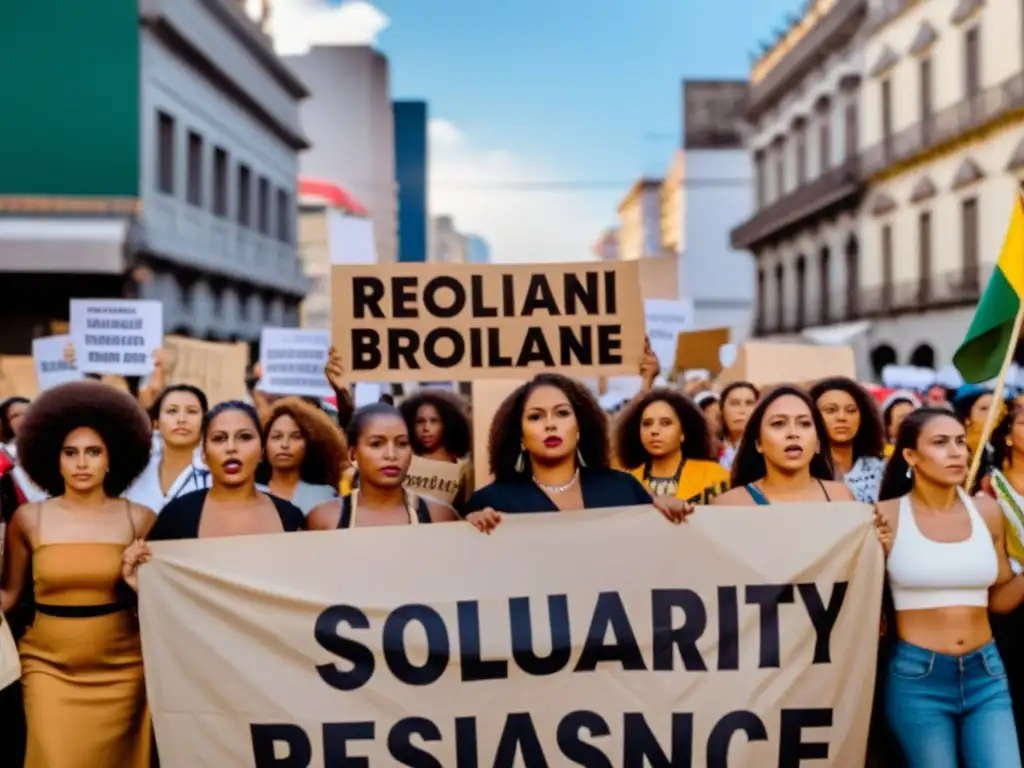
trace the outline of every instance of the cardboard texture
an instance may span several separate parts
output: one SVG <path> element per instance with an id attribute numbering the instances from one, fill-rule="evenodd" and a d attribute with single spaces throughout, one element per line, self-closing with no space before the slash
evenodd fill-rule
<path id="1" fill-rule="evenodd" d="M 0 400 L 15 396 L 34 398 L 39 394 L 39 387 L 34 358 L 30 355 L 2 355 L 0 359 Z"/>
<path id="2" fill-rule="evenodd" d="M 472 382 L 471 395 L 473 435 L 473 453 L 474 487 L 479 488 L 491 482 L 493 475 L 490 470 L 488 454 L 489 435 L 494 416 L 503 401 L 525 382 L 518 380 L 486 380 Z"/>
<path id="3" fill-rule="evenodd" d="M 713 377 L 718 375 L 722 369 L 720 357 L 720 350 L 722 346 L 730 342 L 731 332 L 730 328 L 714 328 L 680 333 L 677 338 L 674 367 L 675 371 L 696 370 L 708 370 Z"/>
<path id="4" fill-rule="evenodd" d="M 720 388 L 734 381 L 749 381 L 760 388 L 787 383 L 806 387 L 825 377 L 844 376 L 856 380 L 855 358 L 853 348 L 846 346 L 826 346 L 760 342 L 747 342 L 740 345 L 735 363 L 721 372 L 715 383 Z"/>
<path id="5" fill-rule="evenodd" d="M 407 490 L 420 496 L 432 498 L 445 503 L 451 505 L 458 494 L 463 472 L 461 464 L 437 461 L 414 456 L 412 460 L 405 484 Z"/>
<path id="6" fill-rule="evenodd" d="M 249 347 L 244 342 L 232 343 L 217 343 L 171 335 L 164 338 L 164 372 L 166 385 L 187 384 L 198 387 L 205 392 L 211 404 L 246 397 L 245 377 L 249 356 Z"/>

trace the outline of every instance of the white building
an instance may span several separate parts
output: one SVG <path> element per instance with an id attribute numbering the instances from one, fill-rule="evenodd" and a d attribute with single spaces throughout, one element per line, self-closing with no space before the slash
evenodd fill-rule
<path id="1" fill-rule="evenodd" d="M 429 232 L 429 256 L 428 261 L 434 263 L 459 264 L 468 262 L 469 244 L 467 236 L 456 229 L 453 218 L 448 215 L 441 215 L 433 218 Z"/>
<path id="2" fill-rule="evenodd" d="M 23 39 L 65 41 L 59 46 L 8 47 L 18 61 L 0 61 L 7 71 L 32 71 L 32 78 L 7 82 L 4 103 L 18 119 L 5 125 L 5 142 L 18 148 L 0 168 L 0 271 L 7 298 L 0 309 L 5 348 L 25 351 L 33 334 L 66 317 L 69 297 L 152 298 L 164 302 L 166 331 L 211 339 L 258 339 L 263 324 L 296 325 L 299 303 L 308 288 L 295 247 L 298 153 L 309 146 L 299 121 L 299 104 L 309 93 L 300 78 L 276 56 L 268 39 L 233 0 L 142 0 L 137 4 L 73 4 L 59 13 L 34 3 L 11 6 L 3 21 Z M 69 120 L 74 123 L 74 141 L 68 143 Z"/>
<path id="3" fill-rule="evenodd" d="M 872 0 L 867 28 L 865 81 L 861 101 L 860 144 L 870 187 L 861 222 L 863 249 L 860 272 L 861 313 L 874 321 L 871 333 L 872 361 L 877 369 L 888 363 L 944 366 L 949 363 L 970 322 L 975 305 L 999 255 L 1013 199 L 1024 173 L 1024 6 L 1009 0 L 927 0 L 904 6 Z"/>
<path id="4" fill-rule="evenodd" d="M 640 178 L 630 189 L 619 205 L 618 211 L 620 219 L 618 246 L 618 258 L 625 260 L 633 260 L 661 254 L 661 192 L 663 183 L 663 179 Z"/>

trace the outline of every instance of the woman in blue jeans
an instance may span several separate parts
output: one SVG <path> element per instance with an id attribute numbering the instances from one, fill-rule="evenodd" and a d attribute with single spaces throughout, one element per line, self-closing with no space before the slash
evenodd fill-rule
<path id="1" fill-rule="evenodd" d="M 881 677 L 886 718 L 910 768 L 1022 768 L 1004 664 L 993 641 L 988 612 L 1008 613 L 1024 602 L 1024 576 L 1013 574 L 1005 550 L 1004 519 L 997 505 L 989 499 L 971 499 L 962 489 L 970 459 L 964 426 L 954 414 L 942 409 L 922 408 L 905 417 L 881 487 L 877 521 L 887 556 L 887 572 L 895 614 L 895 641 Z"/>

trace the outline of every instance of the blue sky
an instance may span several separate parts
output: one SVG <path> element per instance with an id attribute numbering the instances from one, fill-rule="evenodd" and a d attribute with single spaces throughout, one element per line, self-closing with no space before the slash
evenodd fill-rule
<path id="1" fill-rule="evenodd" d="M 513 205 L 512 196 L 552 197 L 550 208 L 556 209 L 571 197 L 573 227 L 604 218 L 607 225 L 615 223 L 615 206 L 631 180 L 644 173 L 662 173 L 679 141 L 681 126 L 681 81 L 686 77 L 745 77 L 749 70 L 748 52 L 783 26 L 786 14 L 799 11 L 803 0 L 633 0 L 627 3 L 597 0 L 378 0 L 373 4 L 389 17 L 392 25 L 380 35 L 379 46 L 389 57 L 394 98 L 424 98 L 430 102 L 431 116 L 453 123 L 478 150 L 503 152 L 548 180 L 617 182 L 622 188 L 582 189 L 536 192 L 481 190 L 498 210 Z M 433 173 L 438 195 L 448 207 L 459 207 L 454 187 L 445 192 L 444 167 Z M 455 213 L 459 228 L 487 228 L 484 222 L 459 220 L 459 211 L 433 211 Z M 598 230 L 574 235 L 585 249 L 598 235 Z M 537 258 L 559 258 L 539 242 Z M 526 178 L 522 173 L 513 179 L 489 178 L 496 185 Z"/>

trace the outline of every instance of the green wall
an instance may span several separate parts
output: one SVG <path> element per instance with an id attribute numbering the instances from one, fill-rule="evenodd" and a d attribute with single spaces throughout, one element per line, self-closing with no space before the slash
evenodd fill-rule
<path id="1" fill-rule="evenodd" d="M 109 196 L 135 197 L 139 196 L 140 46 L 137 0 L 0 0 L 0 177 L 0 195 Z"/>

